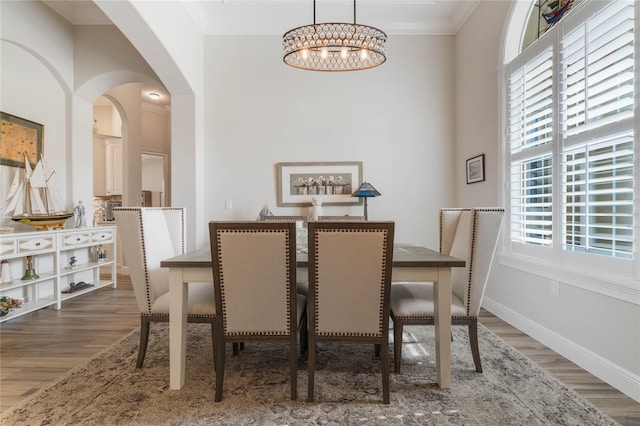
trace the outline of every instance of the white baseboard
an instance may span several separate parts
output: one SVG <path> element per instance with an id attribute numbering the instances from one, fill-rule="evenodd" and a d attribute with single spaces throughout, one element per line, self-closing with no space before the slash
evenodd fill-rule
<path id="1" fill-rule="evenodd" d="M 640 377 L 566 338 L 499 303 L 485 296 L 483 302 L 483 307 L 498 317 L 566 358 L 625 394 L 640 403 Z"/>

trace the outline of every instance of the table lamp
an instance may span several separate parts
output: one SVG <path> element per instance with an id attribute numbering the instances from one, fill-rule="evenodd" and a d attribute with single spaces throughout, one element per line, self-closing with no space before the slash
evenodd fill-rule
<path id="1" fill-rule="evenodd" d="M 352 197 L 360 197 L 364 198 L 364 214 L 365 220 L 368 220 L 367 203 L 367 198 L 372 197 L 376 197 L 382 194 L 376 190 L 371 184 L 365 181 L 361 185 L 352 195 Z"/>

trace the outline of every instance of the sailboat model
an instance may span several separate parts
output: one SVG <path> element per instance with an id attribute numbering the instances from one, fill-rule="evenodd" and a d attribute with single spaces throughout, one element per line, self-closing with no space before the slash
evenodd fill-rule
<path id="1" fill-rule="evenodd" d="M 24 179 L 20 178 L 21 172 L 17 170 L 7 196 L 7 207 L 3 215 L 12 215 L 11 220 L 35 227 L 40 230 L 57 229 L 62 229 L 66 220 L 74 214 L 65 210 L 60 194 L 59 187 L 55 178 L 55 171 L 48 168 L 42 155 L 36 166 L 32 169 L 25 154 L 25 166 Z"/>

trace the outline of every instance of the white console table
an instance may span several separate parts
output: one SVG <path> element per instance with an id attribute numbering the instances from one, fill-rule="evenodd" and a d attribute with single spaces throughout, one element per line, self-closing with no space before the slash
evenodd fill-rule
<path id="1" fill-rule="evenodd" d="M 51 305 L 60 310 L 64 301 L 108 285 L 117 287 L 116 262 L 116 226 L 101 226 L 99 227 L 0 234 L 0 260 L 8 260 L 11 276 L 11 281 L 0 283 L 0 295 L 22 300 L 22 307 L 12 310 L 6 315 L 0 317 L 0 323 Z M 38 277 L 23 280 L 27 266 L 27 256 L 31 256 L 33 268 Z M 106 274 L 107 280 L 101 279 L 100 269 L 107 266 L 110 273 Z M 106 257 L 99 256 L 99 253 L 105 253 Z M 69 292 L 76 286 L 78 290 Z M 72 266 L 71 257 L 75 259 Z"/>

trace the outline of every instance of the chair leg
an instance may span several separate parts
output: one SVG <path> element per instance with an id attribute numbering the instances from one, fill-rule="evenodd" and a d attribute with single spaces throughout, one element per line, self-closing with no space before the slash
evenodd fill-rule
<path id="1" fill-rule="evenodd" d="M 375 358 L 379 358 L 381 353 L 381 345 L 379 344 L 375 344 L 374 347 L 374 356 Z"/>
<path id="2" fill-rule="evenodd" d="M 383 404 L 390 404 L 390 388 L 389 380 L 390 382 L 389 365 L 389 349 L 387 344 L 382 346 L 380 355 L 381 363 L 382 378 L 383 396 Z M 379 347 L 382 345 L 377 345 L 375 346 Z"/>
<path id="3" fill-rule="evenodd" d="M 221 318 L 216 318 L 215 335 L 214 341 L 215 349 L 215 361 L 216 379 L 215 398 L 215 402 L 221 401 L 222 399 L 224 376 L 225 360 L 225 353 L 226 343 L 224 339 L 223 328 L 221 321 Z"/>
<path id="4" fill-rule="evenodd" d="M 239 343 L 237 342 L 233 342 L 232 345 L 232 351 L 233 355 L 238 355 L 239 351 Z"/>
<path id="5" fill-rule="evenodd" d="M 402 349 L 403 324 L 402 319 L 394 318 L 393 322 L 394 336 L 394 363 L 395 373 L 400 374 L 401 369 Z"/>
<path id="6" fill-rule="evenodd" d="M 304 355 L 307 349 L 308 345 L 308 324 L 307 320 L 306 315 L 304 315 L 301 321 L 300 326 L 300 355 Z"/>
<path id="7" fill-rule="evenodd" d="M 314 384 L 315 362 L 315 339 L 311 335 L 309 339 L 308 350 L 308 402 L 314 402 Z"/>
<path id="8" fill-rule="evenodd" d="M 472 354 L 477 373 L 482 373 L 482 369 L 479 351 L 478 339 L 477 328 L 477 319 L 474 319 L 469 325 L 469 337 Z"/>
<path id="9" fill-rule="evenodd" d="M 294 332 L 294 336 L 290 342 L 290 346 L 289 350 L 290 356 L 290 369 L 291 391 L 291 400 L 297 400 L 297 332 Z"/>
<path id="10" fill-rule="evenodd" d="M 211 324 L 212 336 L 212 340 L 213 356 L 214 370 L 215 372 L 216 362 L 216 354 L 215 335 L 215 322 L 212 322 Z"/>
<path id="11" fill-rule="evenodd" d="M 149 319 L 145 316 L 141 314 L 141 322 L 140 341 L 138 357 L 136 367 L 141 369 L 146 354 L 146 350 L 148 345 L 148 341 L 150 328 L 150 323 Z"/>

